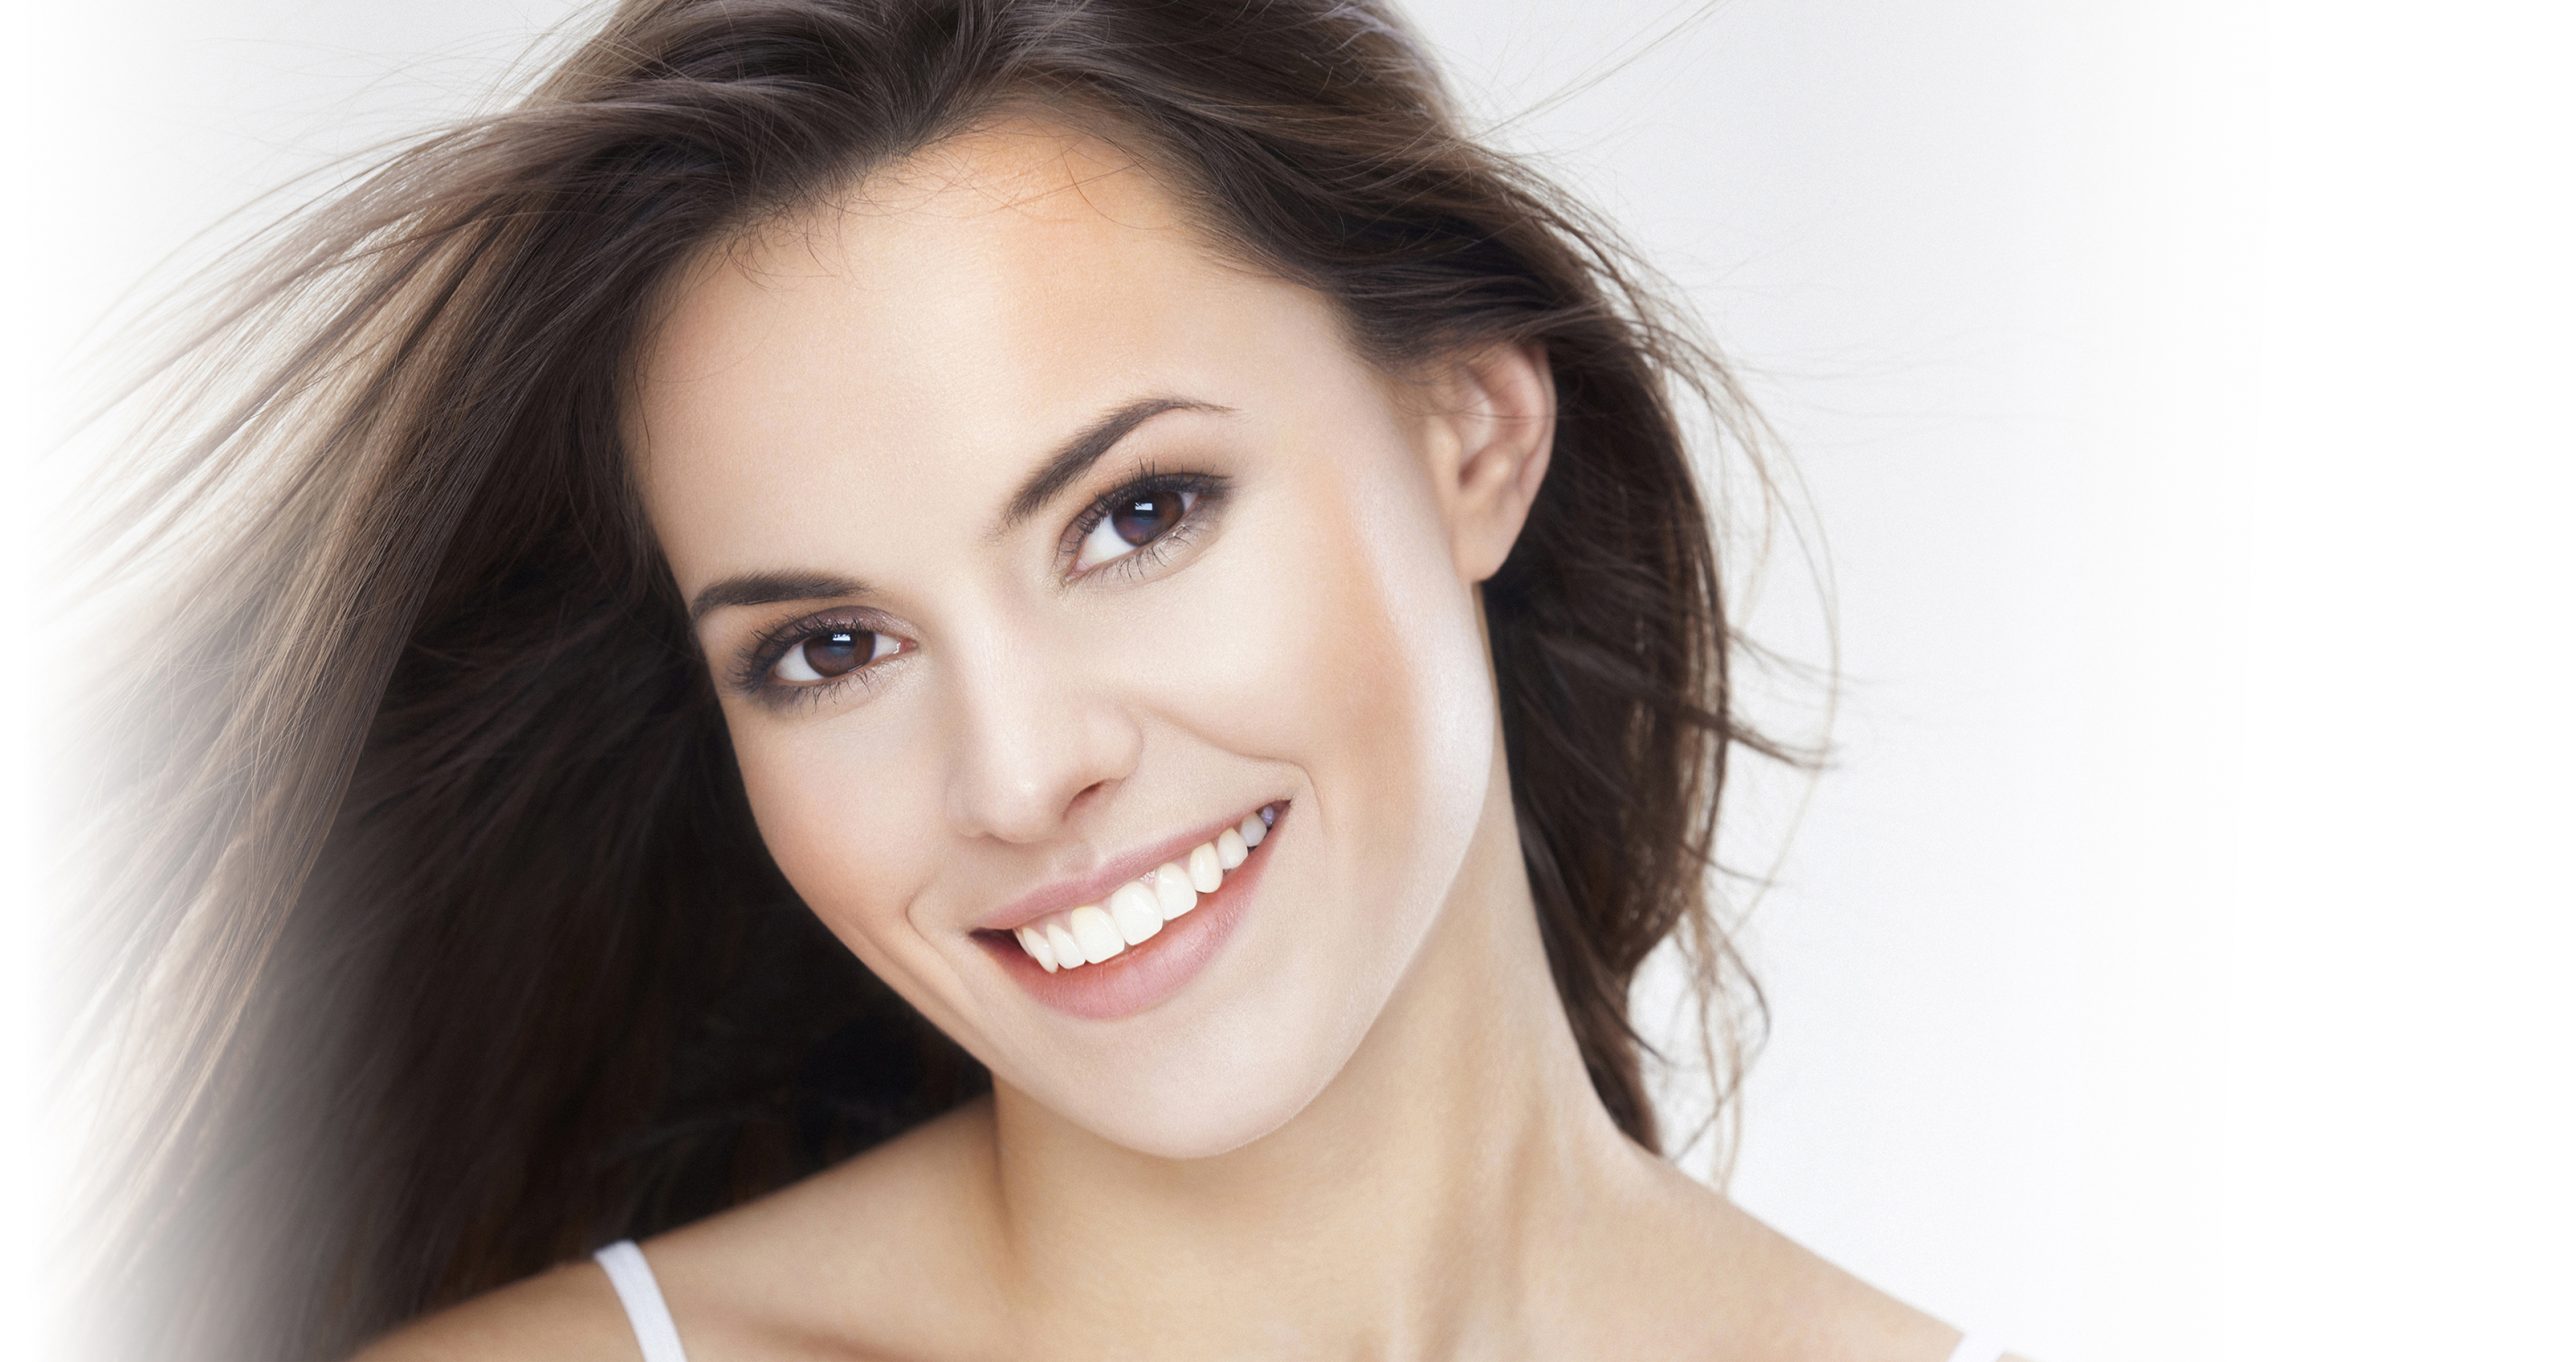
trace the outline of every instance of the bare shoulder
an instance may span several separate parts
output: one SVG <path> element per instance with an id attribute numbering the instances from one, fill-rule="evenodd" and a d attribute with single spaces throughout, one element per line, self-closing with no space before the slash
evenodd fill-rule
<path id="1" fill-rule="evenodd" d="M 991 1120 L 984 1098 L 922 1124 L 807 1179 L 646 1241 L 641 1246 L 689 1352 L 702 1357 L 753 1357 L 783 1362 L 1003 1354 L 998 1340 L 970 1337 L 971 1328 L 1003 1321 L 998 1303 L 985 1296 L 991 1203 Z"/>
<path id="2" fill-rule="evenodd" d="M 700 1356 L 748 1356 L 777 1359 L 916 1356 L 950 1337 L 950 1313 L 977 1303 L 956 1299 L 975 1280 L 969 1172 L 986 1139 L 984 1105 L 959 1108 L 801 1182 L 639 1243 L 687 1351 Z M 637 1362 L 639 1343 L 602 1265 L 580 1258 L 410 1323 L 378 1339 L 347 1362 L 505 1362 L 539 1358 L 562 1362 Z M 842 1336 L 848 1326 L 863 1330 L 860 1339 Z"/>
<path id="3" fill-rule="evenodd" d="M 407 1323 L 371 1342 L 348 1362 L 510 1362 L 557 1358 L 558 1362 L 630 1362 L 638 1356 L 636 1338 L 602 1267 L 589 1259 L 558 1266 Z"/>
<path id="4" fill-rule="evenodd" d="M 1780 1362 L 1802 1362 L 1853 1357 L 1884 1362 L 1946 1362 L 1965 1332 L 1848 1271 L 1666 1163 L 1664 1205 L 1673 1212 L 1662 1262 L 1688 1280 L 1691 1296 L 1738 1355 Z M 2027 1362 L 2012 1352 L 1999 1362 Z"/>

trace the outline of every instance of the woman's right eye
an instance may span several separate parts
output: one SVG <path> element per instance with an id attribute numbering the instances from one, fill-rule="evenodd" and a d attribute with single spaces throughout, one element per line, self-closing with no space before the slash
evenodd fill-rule
<path id="1" fill-rule="evenodd" d="M 788 644 L 780 653 L 769 670 L 773 680 L 789 686 L 804 687 L 830 683 L 872 663 L 904 651 L 903 643 L 881 632 L 863 628 L 821 623 Z"/>

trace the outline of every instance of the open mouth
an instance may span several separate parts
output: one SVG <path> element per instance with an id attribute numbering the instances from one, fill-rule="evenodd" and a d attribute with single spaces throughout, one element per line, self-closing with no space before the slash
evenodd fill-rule
<path id="1" fill-rule="evenodd" d="M 1009 930 L 974 929 L 971 933 L 1033 997 L 1073 1015 L 1102 1020 L 1141 1011 L 1168 996 L 1200 970 L 1235 926 L 1263 877 L 1280 833 L 1287 825 L 1289 800 L 1269 803 L 1190 850 L 1118 887 L 1102 899 Z"/>
<path id="2" fill-rule="evenodd" d="M 1115 889 L 1097 902 L 1055 913 L 1007 933 L 981 932 L 988 936 L 1010 936 L 1019 948 L 1048 973 L 1086 968 L 1109 961 L 1148 941 L 1216 895 L 1264 843 L 1287 801 L 1274 801 L 1189 850 Z"/>

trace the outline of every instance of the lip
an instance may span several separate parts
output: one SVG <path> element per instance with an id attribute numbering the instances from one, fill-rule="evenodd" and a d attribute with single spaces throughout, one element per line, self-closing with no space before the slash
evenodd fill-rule
<path id="1" fill-rule="evenodd" d="M 1258 847 L 1190 912 L 1169 921 L 1154 936 L 1104 961 L 1050 973 L 1028 954 L 1010 932 L 979 931 L 972 934 L 1018 984 L 1039 1001 L 1066 1014 L 1088 1020 L 1112 1020 L 1145 1011 L 1178 991 L 1205 967 L 1254 901 L 1265 867 L 1289 823 L 1289 803 L 1273 799 L 1277 814 Z"/>
<path id="2" fill-rule="evenodd" d="M 1195 847 L 1214 840 L 1222 830 L 1237 825 L 1267 805 L 1285 803 L 1268 798 L 1222 822 L 1212 822 L 1124 854 L 1087 873 L 1039 888 L 974 924 L 973 931 L 1008 932 L 1042 918 L 1086 904 L 1101 904 L 1119 887 L 1179 858 L 1187 857 Z"/>

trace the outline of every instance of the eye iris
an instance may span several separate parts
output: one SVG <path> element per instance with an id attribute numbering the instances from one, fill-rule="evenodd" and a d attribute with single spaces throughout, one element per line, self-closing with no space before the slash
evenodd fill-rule
<path id="1" fill-rule="evenodd" d="M 1179 497 L 1168 498 L 1153 494 L 1142 494 L 1124 500 L 1119 506 L 1127 509 L 1112 516 L 1112 529 L 1127 543 L 1138 546 L 1160 533 L 1182 515 Z"/>
<path id="2" fill-rule="evenodd" d="M 860 665 L 869 649 L 867 643 L 873 630 L 828 630 L 810 638 L 801 645 L 811 670 L 822 676 L 840 676 Z"/>

